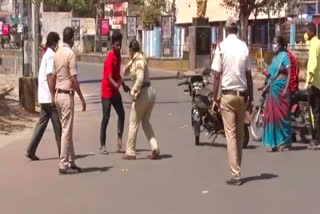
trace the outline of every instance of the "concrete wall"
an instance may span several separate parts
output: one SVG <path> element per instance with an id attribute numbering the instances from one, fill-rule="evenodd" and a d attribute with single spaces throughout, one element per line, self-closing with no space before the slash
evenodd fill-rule
<path id="1" fill-rule="evenodd" d="M 156 27 L 152 30 L 144 30 L 143 32 L 143 36 L 142 41 L 143 39 L 143 45 L 142 49 L 144 53 L 147 57 L 160 57 L 160 51 L 161 39 L 160 41 L 161 35 L 161 31 L 159 27 Z"/>
<path id="2" fill-rule="evenodd" d="M 92 18 L 82 18 L 72 17 L 72 13 L 70 12 L 43 12 L 42 15 L 42 28 L 41 33 L 44 39 L 48 34 L 49 32 L 53 31 L 57 32 L 60 36 L 62 38 L 62 34 L 65 27 L 71 26 L 71 20 L 75 19 L 80 20 L 80 41 L 76 41 L 74 47 L 74 51 L 78 54 L 82 53 L 88 49 L 84 46 L 89 45 L 88 43 L 93 43 L 92 47 L 94 43 L 94 39 L 89 40 L 87 36 L 89 36 L 94 37 L 95 33 L 95 20 Z M 61 40 L 60 42 L 62 43 L 62 39 Z"/>

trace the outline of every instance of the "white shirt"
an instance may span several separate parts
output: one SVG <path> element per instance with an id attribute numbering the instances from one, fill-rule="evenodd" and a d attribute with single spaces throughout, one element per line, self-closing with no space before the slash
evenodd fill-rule
<path id="1" fill-rule="evenodd" d="M 215 52 L 215 56 L 212 65 L 211 69 L 217 72 L 222 72 L 222 90 L 230 90 L 243 91 L 247 90 L 247 83 L 246 72 L 249 68 L 248 63 L 248 59 L 249 51 L 247 45 L 242 41 L 234 34 L 229 34 L 225 40 L 218 45 Z"/>
<path id="2" fill-rule="evenodd" d="M 53 61 L 55 52 L 50 48 L 48 48 L 43 56 L 40 67 L 39 71 L 38 82 L 38 102 L 41 104 L 51 103 L 51 95 L 48 84 L 47 79 L 47 75 L 53 72 Z"/>

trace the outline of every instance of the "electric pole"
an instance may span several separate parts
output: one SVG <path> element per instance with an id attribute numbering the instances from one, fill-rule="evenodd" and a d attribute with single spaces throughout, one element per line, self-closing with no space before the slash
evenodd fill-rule
<path id="1" fill-rule="evenodd" d="M 39 24 L 40 2 L 37 0 L 32 0 L 32 40 L 31 38 L 32 44 L 32 68 L 34 77 L 36 77 L 38 76 L 39 64 Z"/>

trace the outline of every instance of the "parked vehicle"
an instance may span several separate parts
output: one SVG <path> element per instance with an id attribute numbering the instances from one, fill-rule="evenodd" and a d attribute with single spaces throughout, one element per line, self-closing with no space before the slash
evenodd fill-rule
<path id="1" fill-rule="evenodd" d="M 296 135 L 299 135 L 302 142 L 307 144 L 311 138 L 311 115 L 307 99 L 307 90 L 300 90 L 298 95 L 297 103 L 292 104 L 291 113 L 292 137 L 293 141 L 296 141 Z M 262 92 L 262 94 L 259 105 L 256 106 L 256 109 L 253 114 L 251 123 L 250 130 L 253 140 L 258 141 L 262 140 L 263 116 L 263 112 L 266 100 L 267 95 L 270 91 L 266 90 Z"/>
<path id="2" fill-rule="evenodd" d="M 215 141 L 219 134 L 224 135 L 224 128 L 221 113 L 218 107 L 213 103 L 212 90 L 210 86 L 213 83 L 208 80 L 210 76 L 211 70 L 209 69 L 202 69 L 198 70 L 198 74 L 186 77 L 186 81 L 179 83 L 178 86 L 184 85 L 188 87 L 184 91 L 190 95 L 192 99 L 191 114 L 191 120 L 194 133 L 195 137 L 195 145 L 200 145 L 200 133 L 205 132 L 211 139 L 213 136 L 212 144 L 213 146 Z M 249 140 L 249 123 L 246 123 L 245 128 L 245 136 L 244 147 L 247 147 Z M 178 78 L 183 78 L 185 77 L 182 73 L 178 73 Z"/>

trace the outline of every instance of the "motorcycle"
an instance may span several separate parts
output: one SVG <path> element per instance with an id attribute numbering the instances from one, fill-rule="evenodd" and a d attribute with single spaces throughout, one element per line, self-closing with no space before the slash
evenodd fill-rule
<path id="1" fill-rule="evenodd" d="M 208 86 L 214 84 L 207 79 L 210 77 L 211 69 L 201 69 L 196 72 L 197 74 L 187 77 L 186 76 L 186 81 L 179 83 L 178 86 L 186 85 L 187 89 L 183 91 L 188 94 L 192 97 L 191 116 L 191 121 L 195 137 L 195 145 L 200 145 L 200 135 L 202 132 L 206 132 L 206 134 L 209 138 L 213 137 L 212 144 L 214 147 L 214 143 L 219 134 L 224 136 L 224 128 L 221 113 L 217 105 L 213 101 L 213 94 L 212 89 Z M 249 122 L 247 121 L 244 126 L 245 138 L 243 147 L 246 148 L 249 142 Z M 185 77 L 182 73 L 178 72 L 178 78 L 183 78 Z"/>
<path id="2" fill-rule="evenodd" d="M 299 134 L 302 142 L 307 144 L 311 138 L 311 114 L 307 99 L 307 90 L 300 90 L 297 95 L 297 101 L 292 105 L 291 110 L 291 117 L 292 137 L 292 141 L 295 142 L 296 140 L 296 135 Z M 252 119 L 250 128 L 250 132 L 254 141 L 262 141 L 263 116 L 263 111 L 265 104 L 267 95 L 269 92 L 268 90 L 264 90 L 261 97 L 260 102 L 252 116 Z"/>

